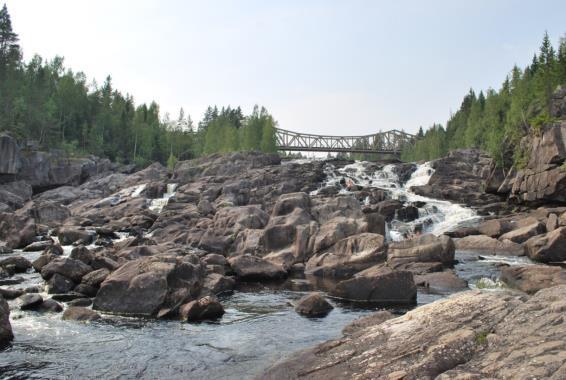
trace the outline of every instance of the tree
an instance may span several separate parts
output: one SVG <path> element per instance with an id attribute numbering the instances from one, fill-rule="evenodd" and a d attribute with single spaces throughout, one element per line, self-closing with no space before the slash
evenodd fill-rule
<path id="1" fill-rule="evenodd" d="M 4 69 L 6 65 L 20 60 L 20 54 L 18 42 L 18 35 L 13 31 L 10 16 L 6 5 L 5 3 L 0 11 L 0 66 Z"/>

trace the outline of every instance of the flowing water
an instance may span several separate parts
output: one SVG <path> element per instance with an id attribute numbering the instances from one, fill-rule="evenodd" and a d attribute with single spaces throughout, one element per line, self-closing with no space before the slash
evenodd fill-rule
<path id="1" fill-rule="evenodd" d="M 244 379 L 253 377 L 270 365 L 296 351 L 313 346 L 320 342 L 338 337 L 342 327 L 374 309 L 360 308 L 330 300 L 336 308 L 325 318 L 307 319 L 296 314 L 291 304 L 313 287 L 306 279 L 290 279 L 284 283 L 271 286 L 240 287 L 232 294 L 220 299 L 227 312 L 219 321 L 195 324 L 128 318 L 106 315 L 102 321 L 83 324 L 61 320 L 61 314 L 42 314 L 31 311 L 19 311 L 18 300 L 10 301 L 12 325 L 15 337 L 13 344 L 0 353 L 0 378 L 9 379 L 97 378 L 110 379 L 125 378 Z M 433 170 L 426 164 L 419 166 L 405 185 L 400 184 L 391 164 L 380 170 L 368 169 L 369 163 L 357 162 L 338 169 L 330 165 L 326 166 L 327 180 L 324 186 L 338 185 L 342 177 L 349 177 L 358 185 L 383 188 L 389 190 L 393 198 L 408 202 L 419 202 L 419 216 L 417 220 L 405 223 L 393 220 L 388 227 L 389 239 L 399 240 L 418 223 L 423 224 L 428 232 L 438 234 L 462 224 L 478 222 L 478 218 L 472 209 L 450 203 L 418 196 L 410 191 L 410 187 L 427 183 Z M 479 254 L 457 252 L 458 265 L 454 268 L 460 276 L 469 281 L 471 287 L 499 289 L 502 285 L 497 282 L 498 265 L 505 263 L 512 265 L 528 263 L 528 259 L 491 256 L 482 261 Z M 13 288 L 39 287 L 43 293 L 43 281 L 37 273 L 30 272 L 20 276 L 24 281 Z M 175 185 L 170 185 L 162 200 L 151 200 L 151 207 L 159 212 L 174 194 Z M 446 295 L 419 291 L 418 304 L 428 303 Z M 21 255 L 32 261 L 40 254 L 17 251 L 10 255 Z M 144 184 L 128 190 L 131 196 L 139 196 L 145 188 Z M 64 247 L 65 255 L 69 254 L 72 247 Z"/>

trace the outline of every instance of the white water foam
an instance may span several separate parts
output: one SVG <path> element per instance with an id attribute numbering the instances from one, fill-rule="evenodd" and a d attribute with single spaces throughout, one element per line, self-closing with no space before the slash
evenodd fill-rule
<path id="1" fill-rule="evenodd" d="M 390 192 L 392 198 L 405 202 L 418 205 L 422 202 L 424 206 L 419 209 L 419 218 L 410 222 L 393 221 L 388 231 L 388 238 L 392 240 L 403 240 L 406 233 L 412 231 L 416 225 L 425 225 L 425 231 L 436 235 L 440 235 L 445 232 L 464 222 L 471 222 L 479 218 L 473 209 L 447 201 L 438 200 L 418 195 L 411 191 L 411 187 L 427 185 L 434 171 L 429 162 L 419 165 L 405 184 L 401 185 L 399 178 L 395 171 L 395 164 L 385 165 L 381 170 L 375 170 L 375 164 L 363 161 L 357 161 L 353 163 L 337 169 L 332 164 L 327 164 L 324 169 L 327 179 L 322 187 L 333 186 L 339 188 L 339 194 L 348 194 L 349 190 L 339 182 L 349 179 L 356 185 L 364 187 L 385 189 Z M 317 195 L 320 189 L 312 192 L 311 195 Z M 369 199 L 365 199 L 365 204 L 369 203 Z"/>
<path id="2" fill-rule="evenodd" d="M 160 214 L 163 209 L 168 203 L 170 199 L 171 198 L 175 195 L 175 191 L 177 187 L 177 184 L 167 184 L 167 189 L 166 193 L 164 193 L 162 198 L 154 199 L 153 198 L 150 202 L 149 209 Z"/>

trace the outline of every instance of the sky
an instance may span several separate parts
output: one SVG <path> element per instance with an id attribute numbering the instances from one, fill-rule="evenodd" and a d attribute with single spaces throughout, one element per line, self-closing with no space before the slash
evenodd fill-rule
<path id="1" fill-rule="evenodd" d="M 64 56 L 66 66 L 102 83 L 111 74 L 115 88 L 133 95 L 137 103 L 155 101 L 175 119 L 181 107 L 197 122 L 208 105 L 239 106 L 248 114 L 255 103 L 264 106 L 274 115 L 281 128 L 295 131 L 336 135 L 360 135 L 395 129 L 413 132 L 437 122 L 445 123 L 451 112 L 455 112 L 469 89 L 498 88 L 515 63 L 525 67 L 537 51 L 546 30 L 555 44 L 566 34 L 566 0 L 515 1 L 505 0 L 324 1 L 294 0 L 267 1 L 105 0 L 5 0 L 26 59 L 38 54 L 50 59 L 57 55 Z"/>

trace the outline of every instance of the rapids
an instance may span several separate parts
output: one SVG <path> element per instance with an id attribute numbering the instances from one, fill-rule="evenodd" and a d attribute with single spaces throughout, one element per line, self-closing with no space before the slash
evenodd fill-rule
<path id="1" fill-rule="evenodd" d="M 342 328 L 354 319 L 372 312 L 373 308 L 361 308 L 330 299 L 335 308 L 326 318 L 306 319 L 295 313 L 291 304 L 314 287 L 306 279 L 292 278 L 283 283 L 267 286 L 239 287 L 230 295 L 219 297 L 227 312 L 219 321 L 192 324 L 175 321 L 147 320 L 105 315 L 103 321 L 84 324 L 61 320 L 61 314 L 42 314 L 31 311 L 19 311 L 18 300 L 10 301 L 12 323 L 15 339 L 12 345 L 0 353 L 0 377 L 7 379 L 36 378 L 102 378 L 106 379 L 129 378 L 241 379 L 250 378 L 289 354 L 339 336 Z M 388 225 L 389 239 L 400 240 L 419 223 L 425 225 L 425 231 L 438 234 L 461 225 L 475 223 L 480 219 L 473 210 L 463 206 L 419 196 L 411 192 L 411 186 L 426 184 L 434 170 L 427 164 L 420 165 L 405 184 L 401 183 L 391 164 L 379 170 L 369 170 L 370 163 L 358 162 L 339 168 L 326 164 L 327 179 L 321 187 L 339 184 L 343 177 L 351 178 L 356 185 L 382 188 L 388 190 L 393 198 L 420 205 L 418 219 L 407 223 L 394 220 Z M 498 288 L 498 265 L 502 262 L 512 265 L 523 264 L 528 260 L 495 256 L 481 261 L 478 254 L 457 252 L 458 263 L 455 268 L 459 276 L 469 281 L 470 286 Z M 38 273 L 31 272 L 21 275 L 23 282 L 11 287 L 18 288 L 38 287 L 45 298 L 44 283 Z M 175 192 L 175 185 L 169 185 L 163 198 L 151 201 L 152 210 L 161 211 Z M 445 296 L 419 290 L 418 304 L 424 304 Z M 33 260 L 40 254 L 17 251 L 9 255 L 20 255 Z M 127 191 L 138 197 L 146 187 L 141 185 Z M 69 254 L 72 247 L 64 247 L 65 255 Z"/>

